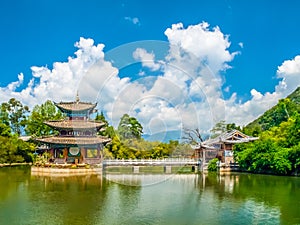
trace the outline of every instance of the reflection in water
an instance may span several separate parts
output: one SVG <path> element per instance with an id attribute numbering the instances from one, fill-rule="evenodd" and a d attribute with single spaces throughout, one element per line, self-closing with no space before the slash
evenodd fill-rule
<path id="1" fill-rule="evenodd" d="M 169 174 L 117 174 L 111 173 L 109 174 L 105 174 L 105 178 L 110 181 L 120 184 L 128 186 L 143 186 L 154 185 L 165 182 L 169 180 L 173 180 L 175 179 L 180 180 L 189 179 L 190 182 L 190 175 Z"/>
<path id="2" fill-rule="evenodd" d="M 36 210 L 35 216 L 46 214 L 44 218 L 37 218 L 45 224 L 88 224 L 93 224 L 98 215 L 98 212 L 102 210 L 102 203 L 106 201 L 106 195 L 109 184 L 103 185 L 102 177 L 98 175 L 92 175 L 88 176 L 79 176 L 57 177 L 44 177 L 32 176 L 31 183 L 29 190 L 30 201 L 35 202 L 35 207 L 33 204 L 31 207 Z M 35 222 L 36 216 L 28 219 Z"/>
<path id="3" fill-rule="evenodd" d="M 28 168 L 9 168 L 0 170 L 0 224 L 117 224 L 260 224 L 300 224 L 300 212 L 298 207 L 300 200 L 300 179 L 293 177 L 284 177 L 242 174 L 219 175 L 213 174 L 174 174 L 170 175 L 162 174 L 114 174 L 79 176 L 59 177 L 31 176 Z"/>
<path id="4" fill-rule="evenodd" d="M 6 199 L 10 197 L 15 194 L 16 191 L 20 189 L 21 190 L 25 188 L 28 184 L 30 177 L 30 171 L 27 166 L 22 167 L 20 166 L 21 167 L 10 168 L 6 167 L 2 168 L 0 168 L 0 203 Z"/>

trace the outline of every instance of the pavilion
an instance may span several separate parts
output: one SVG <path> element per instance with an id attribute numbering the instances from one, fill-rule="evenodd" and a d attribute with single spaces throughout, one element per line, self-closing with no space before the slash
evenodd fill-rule
<path id="1" fill-rule="evenodd" d="M 195 151 L 195 158 L 201 162 L 201 166 L 202 168 L 206 166 L 211 159 L 215 158 L 219 158 L 220 162 L 223 166 L 228 167 L 235 163 L 233 155 L 233 145 L 240 143 L 245 143 L 254 141 L 258 139 L 258 137 L 254 137 L 243 134 L 241 131 L 233 129 L 235 130 L 228 131 L 221 134 L 214 138 L 209 139 L 201 143 L 194 147 Z"/>
<path id="2" fill-rule="evenodd" d="M 55 120 L 43 122 L 47 125 L 58 131 L 57 135 L 42 137 L 35 139 L 39 142 L 47 146 L 47 150 L 50 154 L 50 159 L 55 163 L 76 163 L 97 164 L 101 163 L 103 156 L 102 151 L 105 145 L 111 141 L 109 138 L 97 134 L 104 125 L 104 122 L 95 121 L 90 119 L 90 115 L 95 112 L 96 104 L 80 101 L 77 93 L 76 101 L 72 102 L 60 102 L 58 103 L 54 102 L 55 106 L 65 114 L 66 118 L 62 120 Z"/>

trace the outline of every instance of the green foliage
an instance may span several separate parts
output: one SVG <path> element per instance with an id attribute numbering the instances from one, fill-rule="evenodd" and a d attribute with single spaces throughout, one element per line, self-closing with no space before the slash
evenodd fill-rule
<path id="1" fill-rule="evenodd" d="M 294 173 L 299 173 L 300 171 L 300 143 L 299 141 L 298 145 L 293 146 L 289 151 L 288 154 L 288 158 L 291 163 L 292 167 L 292 170 L 296 172 Z"/>
<path id="2" fill-rule="evenodd" d="M 46 152 L 45 152 L 41 155 L 35 155 L 33 161 L 35 165 L 42 165 L 48 162 L 48 161 L 50 157 L 50 153 Z"/>
<path id="3" fill-rule="evenodd" d="M 291 147 L 299 144 L 300 140 L 300 114 L 296 114 L 290 121 L 291 125 L 287 127 L 287 134 L 288 136 L 286 137 L 287 143 L 287 147 Z"/>
<path id="4" fill-rule="evenodd" d="M 124 140 L 117 137 L 119 136 L 114 136 L 110 144 L 105 147 L 104 152 L 104 158 L 131 159 L 150 159 L 148 158 L 156 159 L 160 159 L 170 157 L 174 151 L 180 151 L 180 156 L 183 157 L 184 148 L 185 144 L 181 144 L 177 141 L 171 141 L 168 143 L 163 143 L 155 141 L 151 142 L 143 139 L 126 139 Z"/>
<path id="5" fill-rule="evenodd" d="M 261 173 L 269 173 L 283 175 L 298 173 L 300 164 L 300 118 L 299 114 L 296 113 L 286 121 L 282 122 L 279 126 L 274 126 L 270 129 L 261 133 L 259 140 L 252 143 L 241 144 L 235 145 L 234 150 L 235 159 L 239 162 L 239 167 L 250 172 Z"/>
<path id="6" fill-rule="evenodd" d="M 234 123 L 226 123 L 226 121 L 224 120 L 222 120 L 218 122 L 214 125 L 214 127 L 210 130 L 211 134 L 211 138 L 214 138 L 223 133 L 227 131 L 230 131 L 235 129 L 236 130 L 240 130 L 240 131 L 242 130 L 240 126 L 238 126 Z"/>
<path id="7" fill-rule="evenodd" d="M 129 139 L 134 138 L 140 139 L 143 132 L 143 128 L 136 118 L 132 117 L 131 118 L 128 114 L 124 114 L 122 117 L 118 126 L 118 132 L 121 138 L 125 139 Z"/>
<path id="8" fill-rule="evenodd" d="M 262 132 L 262 127 L 258 124 L 252 124 L 254 125 L 249 125 L 245 127 L 243 127 L 242 132 L 246 134 L 251 136 L 258 137 Z"/>
<path id="9" fill-rule="evenodd" d="M 105 127 L 109 126 L 108 125 L 108 122 L 105 117 L 103 112 L 101 110 L 101 114 L 98 114 L 98 112 L 95 118 L 96 121 L 100 121 L 103 122 Z"/>
<path id="10" fill-rule="evenodd" d="M 235 123 L 229 123 L 227 124 L 226 125 L 226 129 L 227 131 L 236 130 L 242 131 L 241 127 L 236 125 Z"/>
<path id="11" fill-rule="evenodd" d="M 103 122 L 104 125 L 103 126 L 100 130 L 98 134 L 102 136 L 106 136 L 107 137 L 112 138 L 117 135 L 116 134 L 115 130 L 113 126 L 110 126 L 103 113 L 102 111 L 101 114 L 97 114 L 95 120 L 97 121 L 99 121 Z"/>
<path id="12" fill-rule="evenodd" d="M 223 133 L 226 131 L 226 125 L 225 120 L 222 120 L 220 121 L 214 125 L 215 126 L 211 129 L 210 133 L 211 131 L 211 138 L 214 138 Z"/>
<path id="13" fill-rule="evenodd" d="M 12 135 L 10 126 L 2 122 L 0 122 L 0 136 L 9 137 Z"/>
<path id="14" fill-rule="evenodd" d="M 6 137 L 0 136 L 0 163 L 4 163 L 23 162 L 32 162 L 32 152 L 34 151 L 35 147 L 33 144 L 25 142 L 19 139 L 15 136 L 10 137 Z"/>
<path id="15" fill-rule="evenodd" d="M 169 144 L 171 144 L 171 145 L 174 150 L 172 152 L 172 157 L 177 158 L 188 158 L 195 155 L 195 151 L 191 146 L 190 144 L 184 143 L 180 143 L 177 141 L 170 141 Z M 171 143 L 174 142 L 174 144 Z"/>
<path id="16" fill-rule="evenodd" d="M 210 160 L 208 164 L 208 171 L 213 172 L 217 171 L 218 169 L 218 165 L 217 164 L 219 160 L 218 158 L 213 158 L 215 159 Z"/>
<path id="17" fill-rule="evenodd" d="M 55 134 L 56 131 L 52 128 L 44 123 L 45 121 L 54 120 L 60 120 L 64 118 L 63 113 L 62 115 L 61 111 L 57 110 L 53 102 L 49 100 L 46 101 L 46 102 L 40 105 L 36 105 L 33 109 L 31 114 L 29 115 L 26 128 L 25 129 L 26 134 L 29 135 L 37 137 L 46 135 Z"/>
<path id="18" fill-rule="evenodd" d="M 300 87 L 298 87 L 295 91 L 286 98 L 284 99 L 279 100 L 278 104 L 273 107 L 265 112 L 264 114 L 252 122 L 250 123 L 245 127 L 244 126 L 243 132 L 249 135 L 256 136 L 257 136 L 263 131 L 269 130 L 273 127 L 278 126 L 283 122 L 288 121 L 289 118 L 294 116 L 295 114 L 300 113 Z"/>
<path id="19" fill-rule="evenodd" d="M 19 101 L 14 98 L 12 98 L 7 102 L 5 102 L 1 104 L 0 111 L 0 118 L 3 124 L 10 126 L 11 130 L 14 134 L 20 135 L 22 131 L 22 128 L 24 128 L 26 124 L 27 120 L 27 115 L 26 115 L 29 111 L 29 110 L 28 106 L 23 106 L 23 104 Z"/>
<path id="20" fill-rule="evenodd" d="M 290 98 L 292 102 L 293 101 L 298 107 L 299 110 L 300 108 L 300 87 L 298 87 L 295 91 L 288 96 L 289 100 Z"/>

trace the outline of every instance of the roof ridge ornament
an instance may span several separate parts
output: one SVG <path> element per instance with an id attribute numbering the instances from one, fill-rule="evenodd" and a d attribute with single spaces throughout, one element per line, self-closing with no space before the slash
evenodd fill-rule
<path id="1" fill-rule="evenodd" d="M 80 102 L 79 93 L 77 90 L 76 99 L 76 103 L 78 104 Z"/>

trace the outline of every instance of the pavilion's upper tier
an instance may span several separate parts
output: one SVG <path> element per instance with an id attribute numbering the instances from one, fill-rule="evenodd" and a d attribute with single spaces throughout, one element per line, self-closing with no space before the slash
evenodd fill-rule
<path id="1" fill-rule="evenodd" d="M 89 114 L 90 113 L 94 110 L 97 105 L 97 103 L 91 103 L 76 101 L 74 102 L 65 102 L 53 103 L 63 112 L 69 114 L 73 112 L 74 113 L 80 113 L 80 112 L 85 114 Z"/>

